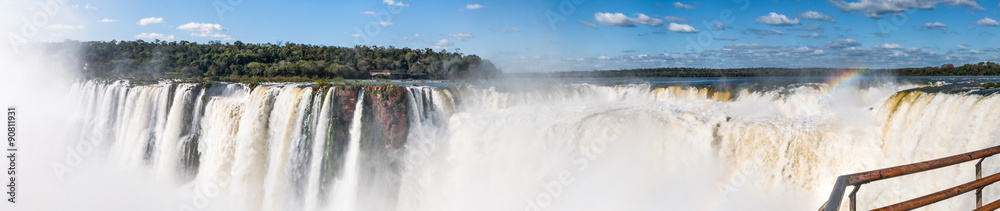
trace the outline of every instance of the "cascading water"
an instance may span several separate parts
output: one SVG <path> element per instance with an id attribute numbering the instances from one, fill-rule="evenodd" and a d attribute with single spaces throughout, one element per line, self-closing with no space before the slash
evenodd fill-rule
<path id="1" fill-rule="evenodd" d="M 185 115 L 191 112 L 191 108 L 187 106 L 189 102 L 193 100 L 191 94 L 195 84 L 180 84 L 175 88 L 172 104 L 168 113 L 166 127 L 162 138 L 155 145 L 155 154 L 154 160 L 157 167 L 157 176 L 173 179 L 179 173 L 178 168 L 181 152 L 183 133 L 185 132 L 186 120 L 191 120 Z"/>
<path id="2" fill-rule="evenodd" d="M 233 176 L 231 190 L 247 203 L 246 207 L 259 207 L 263 199 L 263 185 L 265 174 L 268 169 L 267 155 L 269 151 L 267 139 L 269 140 L 268 127 L 274 95 L 279 89 L 275 87 L 258 86 L 251 93 L 246 108 L 240 117 L 236 143 L 234 163 L 231 170 Z"/>
<path id="3" fill-rule="evenodd" d="M 256 85 L 220 84 L 205 86 L 182 83 L 134 84 L 124 81 L 86 81 L 73 85 L 81 102 L 79 139 L 95 143 L 108 153 L 107 162 L 126 169 L 147 169 L 164 183 L 180 182 L 211 209 L 270 210 L 345 210 L 368 209 L 370 204 L 394 204 L 388 209 L 403 210 L 634 210 L 667 209 L 728 210 L 815 209 L 826 199 L 837 175 L 942 157 L 999 144 L 1000 129 L 992 126 L 1000 117 L 998 95 L 963 92 L 928 92 L 907 84 L 833 89 L 826 84 L 792 84 L 772 89 L 737 88 L 730 90 L 640 84 L 605 86 L 586 84 L 563 84 L 530 88 L 460 85 L 450 87 L 408 86 L 400 94 L 389 89 L 316 86 L 292 83 Z M 970 163 L 908 177 L 869 184 L 858 194 L 859 208 L 874 208 L 970 181 L 975 175 Z M 929 209 L 967 209 L 974 205 L 972 196 L 964 196 L 932 205 Z M 1000 187 L 987 187 L 984 201 L 1000 199 Z M 986 174 L 999 171 L 997 161 L 986 159 Z M 400 146 L 378 138 L 405 137 Z M 389 167 L 365 166 L 370 158 Z M 393 186 L 399 191 L 365 191 Z M 391 133 L 400 126 L 404 133 L 389 135 L 371 133 Z M 362 194 L 392 194 L 373 198 Z"/>
<path id="4" fill-rule="evenodd" d="M 358 159 L 360 151 L 360 145 L 362 122 L 364 92 L 363 88 L 358 95 L 353 118 L 350 125 L 350 141 L 345 156 L 345 160 L 343 166 L 343 171 L 337 180 L 333 189 L 334 193 L 332 198 L 333 210 L 338 210 L 347 211 L 354 210 L 357 196 L 358 180 L 359 168 L 358 163 Z"/>
<path id="5" fill-rule="evenodd" d="M 145 163 L 148 159 L 147 152 L 149 145 L 156 142 L 159 138 L 165 122 L 168 104 L 167 101 L 170 91 L 170 85 L 164 84 L 140 87 L 132 90 L 128 94 L 126 104 L 123 108 L 125 113 L 121 122 L 124 129 L 119 131 L 117 141 L 115 142 L 112 155 L 117 155 L 121 165 L 127 167 L 136 167 Z"/>
<path id="6" fill-rule="evenodd" d="M 313 93 L 311 88 L 304 89 L 291 85 L 282 88 L 275 100 L 269 122 L 269 154 L 267 158 L 268 168 L 264 180 L 264 202 L 263 206 L 265 210 L 282 210 L 290 206 L 291 199 L 288 195 L 290 190 L 288 177 L 292 168 L 291 159 L 293 155 L 294 145 L 301 139 L 303 126 L 304 114 L 310 103 L 311 98 L 304 95 Z"/>
<path id="7" fill-rule="evenodd" d="M 320 197 L 319 193 L 322 183 L 322 163 L 325 150 L 330 126 L 331 101 L 336 88 L 332 86 L 324 96 L 317 95 L 317 98 L 322 97 L 322 102 L 315 120 L 315 127 L 313 132 L 312 153 L 308 175 L 308 184 L 306 189 L 305 202 L 305 210 L 317 210 L 320 205 Z"/>

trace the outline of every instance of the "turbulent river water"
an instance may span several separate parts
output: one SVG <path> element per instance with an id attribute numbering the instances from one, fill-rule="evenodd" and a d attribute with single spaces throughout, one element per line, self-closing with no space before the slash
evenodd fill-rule
<path id="1" fill-rule="evenodd" d="M 74 140 L 63 143 L 69 147 L 87 145 L 94 153 L 84 157 L 111 178 L 142 177 L 164 197 L 165 203 L 148 204 L 151 210 L 771 210 L 815 210 L 828 198 L 836 176 L 947 156 L 1000 144 L 1000 97 L 978 87 L 979 82 L 996 78 L 877 78 L 827 82 L 827 78 L 772 78 L 738 79 L 705 78 L 701 79 L 636 79 L 510 82 L 493 84 L 403 83 L 351 87 L 290 83 L 250 85 L 221 83 L 209 85 L 165 82 L 138 85 L 123 81 L 80 81 L 73 86 L 71 96 L 79 111 L 69 119 L 75 124 Z M 865 185 L 858 194 L 859 208 L 869 209 L 894 203 L 974 180 L 974 164 L 970 163 Z M 975 198 L 971 193 L 927 207 L 936 210 L 972 209 Z M 986 188 L 984 202 L 1000 199 L 1000 188 Z M 1000 171 L 997 161 L 986 160 L 985 175 Z M 105 191 L 129 191 L 138 187 L 116 187 L 112 183 Z M 81 173 L 55 170 L 70 178 Z"/>

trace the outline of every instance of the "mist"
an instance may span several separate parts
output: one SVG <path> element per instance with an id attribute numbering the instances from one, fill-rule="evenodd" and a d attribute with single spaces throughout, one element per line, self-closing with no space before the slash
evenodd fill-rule
<path id="1" fill-rule="evenodd" d="M 253 84 L 220 82 L 200 84 L 166 80 L 148 83 L 86 78 L 80 42 L 60 40 L 72 31 L 49 30 L 51 24 L 70 24 L 78 17 L 69 8 L 76 1 L 3 1 L 0 18 L 4 39 L 0 40 L 0 104 L 17 110 L 16 202 L 0 205 L 1 210 L 543 210 L 811 210 L 823 205 L 839 175 L 931 159 L 996 145 L 1000 132 L 995 126 L 1000 98 L 974 85 L 991 78 L 925 78 L 909 81 L 886 74 L 805 74 L 779 78 L 536 78 L 519 76 L 447 81 L 395 81 L 361 85 L 281 82 Z M 862 209 L 874 208 L 960 184 L 975 177 L 970 163 L 902 179 L 869 184 L 858 194 Z M 527 57 L 498 63 L 508 72 L 571 70 L 602 67 L 555 58 Z M 967 195 L 928 207 L 946 210 L 971 209 L 975 199 Z M 985 190 L 987 202 L 1000 198 L 1000 186 Z M 987 173 L 1000 170 L 996 160 L 986 160 Z"/>
<path id="2" fill-rule="evenodd" d="M 109 162 L 105 162 L 107 151 L 80 138 L 79 129 L 81 115 L 76 111 L 83 105 L 77 96 L 70 95 L 74 85 L 81 77 L 80 42 L 60 40 L 68 33 L 79 33 L 49 29 L 48 25 L 72 23 L 76 16 L 70 5 L 78 2 L 62 0 L 32 1 L 15 0 L 0 2 L 0 32 L 3 38 L 0 42 L 0 86 L 0 102 L 5 108 L 14 107 L 17 113 L 16 154 L 16 203 L 3 202 L 0 209 L 7 210 L 68 210 L 73 209 L 102 210 L 174 210 L 173 200 L 181 198 L 177 188 L 167 184 L 151 181 L 147 170 L 114 168 Z"/>

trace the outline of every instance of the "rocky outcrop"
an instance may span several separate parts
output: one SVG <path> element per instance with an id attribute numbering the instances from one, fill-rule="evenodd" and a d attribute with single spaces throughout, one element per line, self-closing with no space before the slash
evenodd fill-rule
<path id="1" fill-rule="evenodd" d="M 372 185 L 381 184 L 398 184 L 400 160 L 403 145 L 406 140 L 408 129 L 406 87 L 394 85 L 363 85 L 349 86 L 338 86 L 333 93 L 330 128 L 323 169 L 325 175 L 332 175 L 324 178 L 324 187 L 330 187 L 333 178 L 339 174 L 350 139 L 350 124 L 353 119 L 359 91 L 364 88 L 364 98 L 362 104 L 362 130 L 360 144 L 360 184 L 369 188 L 363 189 L 359 195 L 366 196 L 395 196 L 398 192 L 398 187 L 394 185 L 376 187 Z M 380 204 L 376 207 L 358 207 L 363 210 L 392 210 L 395 204 Z M 380 201 L 395 201 L 387 199 L 364 199 Z M 318 86 L 316 90 L 328 90 Z M 327 190 L 320 193 L 328 193 Z"/>
<path id="2" fill-rule="evenodd" d="M 406 103 L 407 98 L 405 97 L 406 91 L 405 87 L 393 85 L 374 85 L 364 87 L 365 91 L 365 131 L 369 138 L 387 141 L 383 146 L 387 148 L 399 148 L 405 142 L 408 124 L 407 117 Z"/>
<path id="3" fill-rule="evenodd" d="M 323 190 L 320 191 L 321 197 L 328 197 L 324 195 L 331 193 L 325 188 L 332 188 L 332 184 L 336 177 L 340 173 L 342 165 L 344 161 L 344 155 L 349 143 L 350 137 L 350 125 L 354 114 L 358 92 L 361 87 L 337 87 L 333 92 L 331 103 L 331 112 L 328 135 L 322 169 L 324 176 L 321 181 Z M 317 87 L 313 90 L 329 90 L 328 87 Z M 316 94 L 321 94 L 321 91 Z"/>
<path id="4" fill-rule="evenodd" d="M 379 201 L 387 202 L 374 205 L 359 205 L 359 210 L 395 210 L 395 197 L 398 193 L 398 188 L 402 148 L 406 138 L 408 125 L 406 108 L 407 102 L 405 87 L 393 85 L 370 85 L 364 87 L 364 106 L 362 120 L 361 158 L 360 185 L 371 188 L 359 190 L 359 196 L 366 197 L 358 200 Z M 390 198 L 378 198 L 387 196 Z"/>

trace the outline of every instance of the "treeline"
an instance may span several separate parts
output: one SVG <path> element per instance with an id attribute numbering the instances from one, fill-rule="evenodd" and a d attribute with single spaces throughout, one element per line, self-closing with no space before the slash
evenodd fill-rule
<path id="1" fill-rule="evenodd" d="M 667 68 L 651 68 L 608 70 L 578 71 L 542 73 L 514 73 L 510 75 L 522 77 L 543 77 L 582 78 L 627 77 L 796 77 L 819 76 L 831 76 L 856 69 L 830 68 L 736 68 L 726 69 L 698 68 L 669 67 Z M 873 75 L 921 76 L 969 76 L 1000 75 L 1000 64 L 989 62 L 980 62 L 976 64 L 967 64 L 957 67 L 951 64 L 947 64 L 937 67 L 882 69 L 868 69 L 863 73 Z"/>
<path id="2" fill-rule="evenodd" d="M 211 41 L 206 44 L 184 41 L 174 42 L 119 41 L 111 41 L 81 42 L 83 54 L 82 60 L 85 74 L 97 77 L 219 77 L 226 76 L 249 77 L 270 77 L 345 78 L 352 79 L 371 78 L 371 72 L 390 72 L 395 76 L 435 79 L 452 79 L 478 77 L 493 77 L 501 71 L 489 61 L 474 55 L 464 55 L 456 52 L 436 51 L 429 49 L 417 49 L 374 46 L 336 47 L 289 43 L 281 44 L 249 44 L 238 41 L 231 43 L 222 43 L 218 41 Z"/>
<path id="3" fill-rule="evenodd" d="M 976 64 L 967 64 L 956 67 L 952 64 L 946 64 L 939 67 L 931 67 L 931 66 L 920 68 L 900 68 L 894 70 L 897 75 L 904 76 L 967 76 L 971 75 L 975 76 L 994 75 L 1000 75 L 1000 64 L 989 62 L 980 62 Z"/>
<path id="4" fill-rule="evenodd" d="M 552 77 L 575 78 L 627 77 L 767 77 L 790 76 L 804 77 L 805 76 L 830 76 L 846 70 L 844 69 L 818 68 L 744 68 L 722 69 L 698 68 L 687 68 L 676 67 L 672 68 L 649 68 L 633 69 L 611 70 L 578 71 L 546 73 L 517 73 L 512 75 L 524 77 Z"/>

